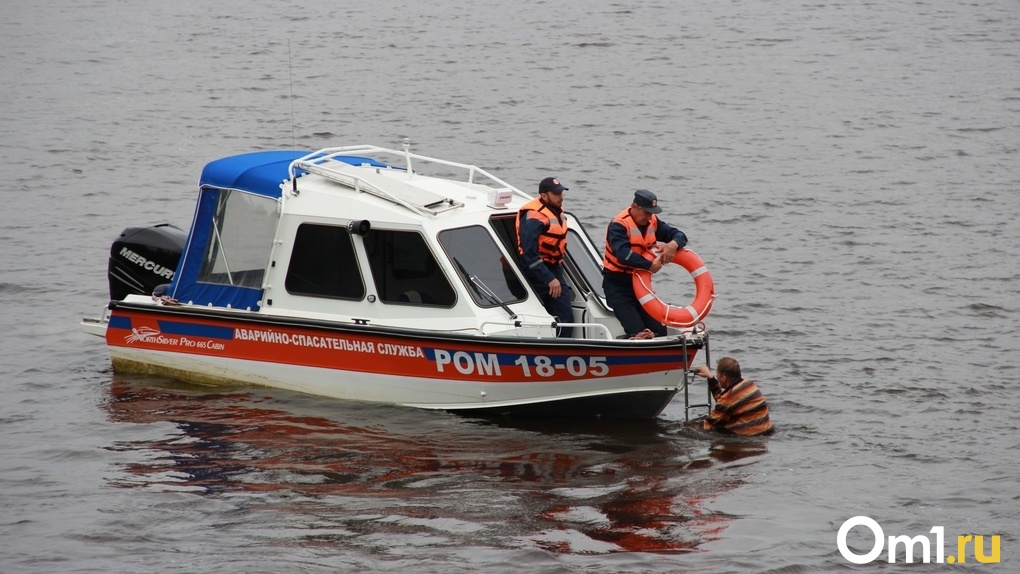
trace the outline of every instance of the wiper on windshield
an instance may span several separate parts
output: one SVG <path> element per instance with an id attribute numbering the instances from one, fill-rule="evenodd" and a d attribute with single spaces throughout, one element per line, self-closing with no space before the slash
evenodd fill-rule
<path id="1" fill-rule="evenodd" d="M 477 293 L 485 298 L 491 303 L 496 304 L 503 308 L 508 314 L 511 320 L 518 321 L 518 315 L 497 295 L 476 275 L 468 273 L 458 259 L 454 257 L 453 260 L 464 277 L 466 277 Z"/>

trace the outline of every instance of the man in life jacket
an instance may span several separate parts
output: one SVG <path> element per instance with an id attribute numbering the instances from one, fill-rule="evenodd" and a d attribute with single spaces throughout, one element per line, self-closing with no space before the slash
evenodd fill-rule
<path id="1" fill-rule="evenodd" d="M 716 402 L 715 406 L 703 423 L 704 430 L 717 430 L 744 436 L 772 434 L 773 427 L 770 421 L 768 405 L 765 398 L 754 381 L 742 377 L 739 363 L 731 357 L 724 357 L 717 362 L 716 376 L 712 375 L 710 368 L 706 365 L 699 366 L 694 370 L 694 374 L 708 379 L 709 387 Z"/>
<path id="2" fill-rule="evenodd" d="M 547 177 L 539 183 L 539 196 L 522 206 L 519 211 L 516 222 L 518 249 L 527 278 L 548 312 L 560 323 L 574 323 L 570 299 L 562 265 L 567 243 L 567 220 L 562 210 L 563 192 L 569 190 L 553 177 Z M 557 336 L 567 338 L 573 335 L 572 327 L 560 327 Z"/>
<path id="3" fill-rule="evenodd" d="M 648 338 L 667 335 L 666 327 L 647 313 L 642 307 L 634 293 L 632 273 L 637 268 L 658 272 L 665 263 L 671 262 L 677 251 L 687 245 L 687 237 L 683 232 L 656 217 L 663 210 L 658 206 L 656 195 L 649 190 L 637 190 L 632 205 L 614 217 L 607 230 L 606 246 L 603 264 L 603 286 L 606 299 L 623 327 L 627 338 Z M 662 242 L 660 255 L 655 255 L 651 249 Z"/>

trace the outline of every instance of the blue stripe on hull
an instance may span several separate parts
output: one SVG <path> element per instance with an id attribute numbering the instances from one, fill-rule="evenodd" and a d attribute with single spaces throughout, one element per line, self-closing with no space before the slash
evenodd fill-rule
<path id="1" fill-rule="evenodd" d="M 115 315 L 110 318 L 109 323 L 109 328 L 131 330 L 132 326 L 131 318 L 126 316 Z"/>
<path id="2" fill-rule="evenodd" d="M 164 320 L 159 320 L 158 323 L 160 330 L 163 334 L 209 338 L 225 340 L 233 340 L 234 336 L 234 331 L 233 327 L 225 327 L 187 323 L 182 323 Z"/>

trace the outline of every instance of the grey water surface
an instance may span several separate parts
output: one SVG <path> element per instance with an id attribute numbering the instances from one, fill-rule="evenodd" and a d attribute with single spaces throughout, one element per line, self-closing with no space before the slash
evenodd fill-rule
<path id="1" fill-rule="evenodd" d="M 1000 563 L 977 564 L 972 548 L 964 564 L 913 564 L 921 571 L 1015 572 L 1020 528 L 1020 432 L 1020 4 L 1014 0 L 766 1 L 516 1 L 347 3 L 46 0 L 5 3 L 0 33 L 0 403 L 0 572 L 88 572 L 764 572 L 899 571 L 905 564 L 850 564 L 837 549 L 837 531 L 852 516 L 869 516 L 890 536 L 919 536 L 943 525 L 950 556 L 961 534 L 1000 535 Z M 407 136 L 420 153 L 478 165 L 531 192 L 543 176 L 556 175 L 570 188 L 565 203 L 597 238 L 638 187 L 658 192 L 665 220 L 683 229 L 714 275 L 718 298 L 710 318 L 713 358 L 734 355 L 768 396 L 778 433 L 765 440 L 710 436 L 685 426 L 680 398 L 651 423 L 487 421 L 414 410 L 353 404 L 252 387 L 212 388 L 113 373 L 102 341 L 81 333 L 78 320 L 99 314 L 106 301 L 106 258 L 111 241 L 127 226 L 190 223 L 198 173 L 208 160 L 251 150 L 369 144 L 396 147 Z M 690 298 L 690 276 L 670 269 L 655 280 L 660 295 L 683 304 Z M 859 527 L 848 538 L 864 555 L 874 538 Z"/>

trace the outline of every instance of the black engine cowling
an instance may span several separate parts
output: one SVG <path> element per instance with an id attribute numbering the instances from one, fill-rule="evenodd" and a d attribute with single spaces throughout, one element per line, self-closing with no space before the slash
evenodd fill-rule
<path id="1" fill-rule="evenodd" d="M 156 287 L 172 281 L 186 241 L 186 233 L 169 223 L 143 228 L 129 228 L 123 231 L 111 247 L 108 268 L 108 275 L 111 300 L 121 300 L 129 294 L 151 295 Z"/>

